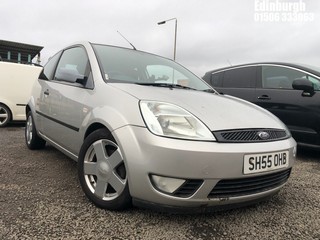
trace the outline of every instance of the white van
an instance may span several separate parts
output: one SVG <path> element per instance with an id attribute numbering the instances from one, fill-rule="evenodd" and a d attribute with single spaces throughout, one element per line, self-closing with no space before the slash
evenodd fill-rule
<path id="1" fill-rule="evenodd" d="M 4 62 L 0 61 L 0 127 L 3 127 L 12 121 L 25 121 L 26 119 L 25 107 L 30 98 L 31 93 L 31 89 L 35 80 L 39 77 L 42 67 L 31 65 L 21 64 L 8 62 Z"/>

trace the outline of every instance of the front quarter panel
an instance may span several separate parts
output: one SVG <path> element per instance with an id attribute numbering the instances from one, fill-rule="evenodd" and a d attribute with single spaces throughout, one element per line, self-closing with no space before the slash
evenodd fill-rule
<path id="1" fill-rule="evenodd" d="M 141 115 L 139 107 L 139 100 L 136 98 L 126 93 L 103 82 L 101 86 L 97 86 L 97 90 L 95 94 L 91 99 L 87 101 L 88 106 L 90 106 L 90 110 L 83 119 L 82 123 L 79 130 L 80 139 L 82 139 L 74 149 L 80 149 L 82 143 L 85 138 L 90 132 L 91 126 L 95 124 L 99 124 L 105 126 L 111 133 L 120 128 L 128 125 L 135 126 L 145 126 L 144 122 Z"/>

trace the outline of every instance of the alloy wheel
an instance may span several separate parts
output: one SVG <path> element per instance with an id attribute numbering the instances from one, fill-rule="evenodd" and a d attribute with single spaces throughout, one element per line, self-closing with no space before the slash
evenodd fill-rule
<path id="1" fill-rule="evenodd" d="M 117 145 L 111 141 L 106 139 L 102 139 L 94 142 L 88 149 L 85 155 L 84 160 L 83 170 L 85 182 L 89 189 L 94 195 L 100 199 L 105 201 L 109 201 L 115 199 L 121 195 L 125 188 L 127 180 L 127 176 L 122 155 Z"/>

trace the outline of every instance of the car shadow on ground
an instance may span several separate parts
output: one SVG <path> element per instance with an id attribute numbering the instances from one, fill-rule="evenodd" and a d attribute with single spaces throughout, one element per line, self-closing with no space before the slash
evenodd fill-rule
<path id="1" fill-rule="evenodd" d="M 13 122 L 7 123 L 9 124 L 4 127 L 5 128 L 9 128 L 7 129 L 14 128 L 25 127 L 25 122 L 23 121 L 19 122 Z"/>
<path id="2" fill-rule="evenodd" d="M 302 158 L 310 160 L 319 160 L 320 163 L 320 150 L 316 149 L 302 147 L 298 147 L 298 149 L 297 154 L 298 158 Z"/>

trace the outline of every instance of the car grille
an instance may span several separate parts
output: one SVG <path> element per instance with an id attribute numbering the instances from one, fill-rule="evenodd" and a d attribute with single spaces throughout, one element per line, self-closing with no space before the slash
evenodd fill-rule
<path id="1" fill-rule="evenodd" d="M 200 180 L 195 179 L 191 180 L 186 180 L 186 182 L 172 194 L 175 196 L 178 197 L 188 197 L 193 195 L 199 188 L 202 185 L 203 181 L 204 180 Z"/>
<path id="2" fill-rule="evenodd" d="M 285 130 L 277 129 L 243 129 L 239 130 L 235 130 L 219 131 L 214 131 L 213 133 L 216 138 L 218 142 L 242 143 L 249 142 L 264 142 L 282 140 L 290 137 Z"/>
<path id="3" fill-rule="evenodd" d="M 251 177 L 236 179 L 228 179 L 219 181 L 216 185 L 212 190 L 208 196 L 210 198 L 223 198 L 236 197 L 253 194 L 266 191 L 278 187 L 287 182 L 291 172 L 291 168 L 284 171 L 274 173 L 266 175 L 261 176 Z"/>

